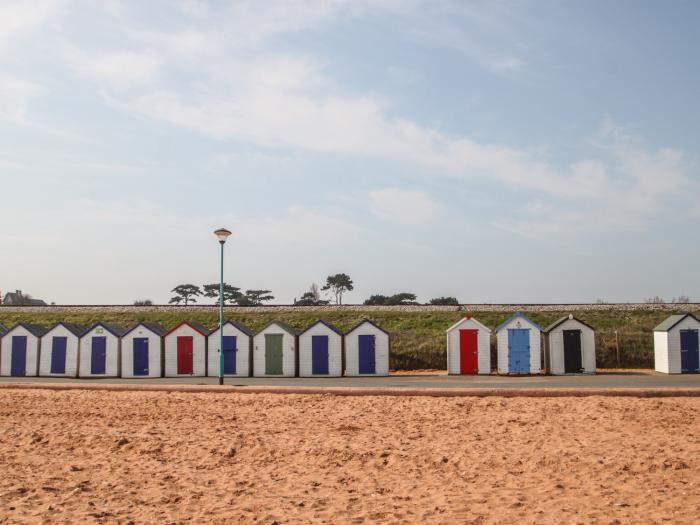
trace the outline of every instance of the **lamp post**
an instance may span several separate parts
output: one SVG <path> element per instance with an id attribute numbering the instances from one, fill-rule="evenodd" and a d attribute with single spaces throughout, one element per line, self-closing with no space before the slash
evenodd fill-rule
<path id="1" fill-rule="evenodd" d="M 220 282 L 219 305 L 220 320 L 219 329 L 220 334 L 219 357 L 219 385 L 224 385 L 224 364 L 223 341 L 223 317 L 224 295 L 224 279 L 223 268 L 224 246 L 225 242 L 232 232 L 224 228 L 220 228 L 214 232 L 218 239 L 220 244 Z"/>

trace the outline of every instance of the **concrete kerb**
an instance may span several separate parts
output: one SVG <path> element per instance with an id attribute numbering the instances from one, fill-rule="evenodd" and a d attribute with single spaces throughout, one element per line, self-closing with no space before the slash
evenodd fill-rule
<path id="1" fill-rule="evenodd" d="M 60 391 L 77 390 L 123 392 L 165 392 L 188 393 L 249 394 L 277 394 L 286 395 L 290 394 L 347 396 L 456 397 L 588 397 L 594 396 L 655 398 L 674 397 L 700 397 L 700 388 L 651 388 L 647 389 L 633 388 L 595 388 L 573 389 L 568 388 L 524 389 L 474 388 L 463 389 L 459 388 L 442 389 L 438 388 L 399 388 L 323 387 L 236 386 L 202 385 L 133 385 L 64 383 L 60 384 L 40 383 L 1 383 L 0 390 L 47 390 Z"/>

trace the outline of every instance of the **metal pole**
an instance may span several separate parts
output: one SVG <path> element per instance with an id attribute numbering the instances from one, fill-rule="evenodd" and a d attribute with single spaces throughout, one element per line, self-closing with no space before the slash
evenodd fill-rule
<path id="1" fill-rule="evenodd" d="M 620 354 L 619 347 L 618 330 L 615 330 L 615 335 L 616 353 L 617 367 L 620 368 Z"/>
<path id="2" fill-rule="evenodd" d="M 220 335 L 219 358 L 219 385 L 224 385 L 224 365 L 223 342 L 223 311 L 224 301 L 223 297 L 224 293 L 223 260 L 224 254 L 224 241 L 220 241 L 221 248 L 220 253 L 220 290 L 219 299 L 220 307 L 219 311 L 220 315 L 220 323 L 219 327 Z"/>

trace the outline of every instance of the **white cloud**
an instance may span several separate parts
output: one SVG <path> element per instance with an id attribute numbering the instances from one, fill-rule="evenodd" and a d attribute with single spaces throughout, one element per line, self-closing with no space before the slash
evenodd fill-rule
<path id="1" fill-rule="evenodd" d="M 372 191 L 369 194 L 373 212 L 383 219 L 405 225 L 419 225 L 431 223 L 437 218 L 438 207 L 434 200 L 424 193 L 419 191 L 406 190 L 398 188 L 386 188 Z"/>
<path id="2" fill-rule="evenodd" d="M 44 23 L 57 13 L 62 4 L 59 0 L 34 0 L 30 1 L 20 0 L 4 0 L 0 5 L 0 49 L 11 44 L 16 44 L 21 40 L 28 37 Z"/>
<path id="3" fill-rule="evenodd" d="M 120 89 L 149 83 L 154 80 L 160 67 L 160 59 L 155 53 L 148 51 L 124 51 L 87 53 L 73 46 L 66 46 L 64 53 L 65 57 L 74 70 L 80 75 L 96 81 L 109 87 Z"/>
<path id="4" fill-rule="evenodd" d="M 6 121 L 15 124 L 22 125 L 26 125 L 30 123 L 29 112 L 30 103 L 35 99 L 45 94 L 47 89 L 36 83 L 21 79 L 13 76 L 0 73 L 0 121 Z"/>

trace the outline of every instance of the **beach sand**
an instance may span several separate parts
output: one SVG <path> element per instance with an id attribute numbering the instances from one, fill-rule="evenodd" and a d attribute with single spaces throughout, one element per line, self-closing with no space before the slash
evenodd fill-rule
<path id="1" fill-rule="evenodd" d="M 546 523 L 559 524 L 700 523 L 700 398 L 641 399 L 633 398 L 508 398 L 338 397 L 327 395 L 185 394 L 181 393 L 0 390 L 0 523 L 277 523 L 474 523 Z"/>

